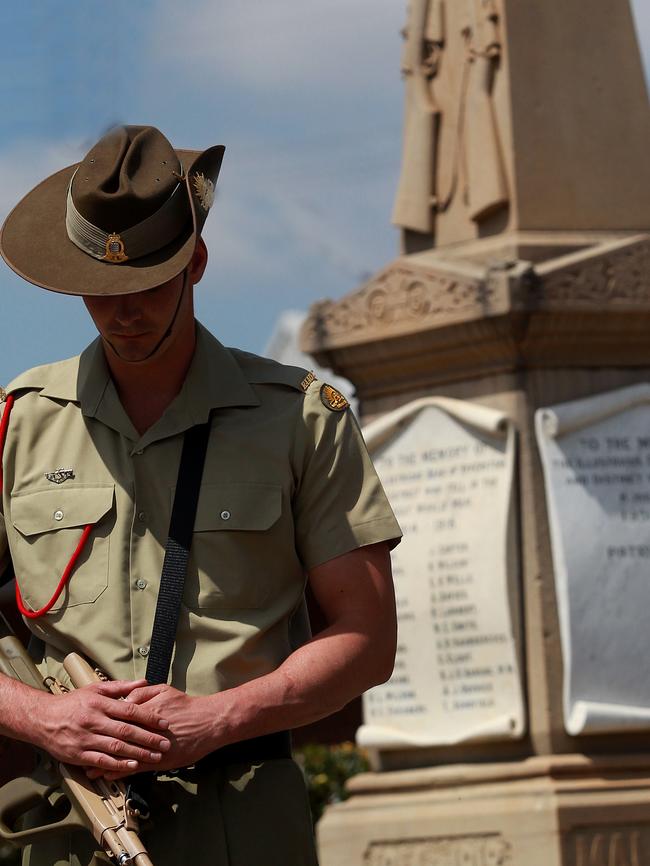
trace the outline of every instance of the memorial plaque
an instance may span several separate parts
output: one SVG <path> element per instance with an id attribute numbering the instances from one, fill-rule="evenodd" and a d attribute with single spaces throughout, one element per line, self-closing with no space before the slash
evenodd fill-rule
<path id="1" fill-rule="evenodd" d="M 650 728 L 650 666 L 648 628 L 650 605 L 650 384 L 641 384 L 585 399 L 539 410 L 536 414 L 536 429 L 544 473 L 564 666 L 564 716 L 567 732 L 573 735 Z"/>
<path id="2" fill-rule="evenodd" d="M 376 748 L 444 745 L 473 740 L 518 738 L 524 729 L 524 713 L 512 611 L 517 611 L 517 558 L 514 546 L 513 475 L 515 444 L 514 428 L 501 413 L 477 405 L 449 399 L 423 398 L 385 416 L 363 430 L 375 464 L 405 534 L 393 557 L 399 624 L 398 652 L 393 677 L 387 682 L 364 695 L 364 724 L 357 733 L 360 745 Z"/>

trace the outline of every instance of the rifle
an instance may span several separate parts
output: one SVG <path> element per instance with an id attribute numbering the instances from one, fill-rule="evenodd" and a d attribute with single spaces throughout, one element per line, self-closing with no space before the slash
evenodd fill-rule
<path id="1" fill-rule="evenodd" d="M 0 788 L 0 838 L 21 847 L 32 843 L 45 836 L 80 829 L 89 831 L 101 849 L 120 866 L 154 866 L 138 834 L 138 817 L 147 818 L 141 811 L 142 804 L 131 797 L 121 781 L 89 780 L 81 768 L 61 763 L 45 754 L 39 754 L 39 760 L 33 775 L 15 778 Z M 14 634 L 4 616 L 0 612 L 0 672 L 29 686 L 60 695 L 69 691 L 52 677 L 43 678 L 22 644 Z M 33 829 L 16 829 L 16 823 L 32 808 L 42 802 L 49 803 L 58 793 L 64 795 L 71 806 L 64 817 Z M 72 653 L 65 658 L 64 667 L 74 687 L 78 688 L 107 679 L 94 669 L 79 655 Z"/>

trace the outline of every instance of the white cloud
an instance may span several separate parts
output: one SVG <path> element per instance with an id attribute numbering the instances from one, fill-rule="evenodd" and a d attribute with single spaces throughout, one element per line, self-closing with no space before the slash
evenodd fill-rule
<path id="1" fill-rule="evenodd" d="M 314 270 L 331 284 L 341 284 L 347 292 L 356 285 L 364 272 L 375 269 L 396 253 L 397 239 L 389 224 L 390 199 L 399 162 L 399 153 L 394 140 L 377 138 L 370 142 L 359 141 L 356 146 L 346 147 L 345 158 L 326 147 L 315 148 L 308 160 L 302 160 L 299 153 L 268 153 L 262 145 L 235 146 L 224 164 L 215 210 L 207 223 L 205 234 L 215 262 L 215 272 L 241 278 L 243 274 L 254 284 L 266 286 L 271 282 L 299 283 L 314 278 Z"/>
<path id="2" fill-rule="evenodd" d="M 160 13 L 154 19 L 162 23 L 154 38 L 155 49 L 182 66 L 188 78 L 203 81 L 208 75 L 216 88 L 238 82 L 259 92 L 284 87 L 288 89 L 347 85 L 357 90 L 385 77 L 388 57 L 398 58 L 399 46 L 398 30 L 405 14 L 395 0 L 275 0 L 266 3 L 255 0 L 193 0 L 180 4 L 173 0 L 162 0 Z M 388 69 L 391 75 L 399 74 L 396 67 Z"/>
<path id="3" fill-rule="evenodd" d="M 7 147 L 0 151 L 0 177 L 3 181 L 0 185 L 0 223 L 18 201 L 32 188 L 45 178 L 56 171 L 81 159 L 88 147 L 86 142 L 79 140 L 33 140 L 25 141 L 15 140 Z"/>

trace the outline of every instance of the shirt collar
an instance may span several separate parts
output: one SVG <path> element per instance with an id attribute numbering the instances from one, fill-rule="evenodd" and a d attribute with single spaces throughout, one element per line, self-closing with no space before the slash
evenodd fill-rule
<path id="1" fill-rule="evenodd" d="M 195 353 L 183 387 L 178 397 L 184 399 L 195 424 L 206 421 L 212 409 L 236 406 L 259 406 L 260 402 L 244 373 L 228 348 L 224 347 L 210 332 L 197 322 L 196 345 Z"/>
<path id="2" fill-rule="evenodd" d="M 232 353 L 197 321 L 195 352 L 182 389 L 160 419 L 143 436 L 140 445 L 175 434 L 207 420 L 213 409 L 235 406 L 259 406 L 260 402 Z M 121 406 L 107 366 L 100 338 L 96 338 L 80 356 L 78 365 L 63 365 L 50 379 L 40 393 L 44 396 L 79 402 L 83 416 L 98 418 L 133 439 L 135 431 L 122 409 L 123 418 L 118 417 Z"/>

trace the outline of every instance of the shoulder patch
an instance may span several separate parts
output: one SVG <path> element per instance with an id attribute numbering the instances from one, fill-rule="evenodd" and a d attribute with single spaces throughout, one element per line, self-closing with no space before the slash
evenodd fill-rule
<path id="1" fill-rule="evenodd" d="M 310 371 L 304 378 L 300 383 L 302 390 L 306 392 L 310 386 L 317 378 L 314 372 Z"/>
<path id="2" fill-rule="evenodd" d="M 348 401 L 342 393 L 328 384 L 322 384 L 320 391 L 320 397 L 322 404 L 332 411 L 339 412 L 345 411 L 350 405 Z"/>

